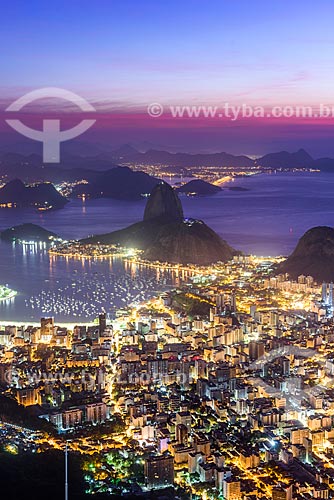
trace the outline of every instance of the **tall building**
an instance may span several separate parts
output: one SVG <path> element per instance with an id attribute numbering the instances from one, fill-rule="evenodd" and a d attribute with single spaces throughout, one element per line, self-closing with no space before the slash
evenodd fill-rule
<path id="1" fill-rule="evenodd" d="M 236 295 L 237 294 L 233 293 L 231 295 L 231 311 L 235 312 L 237 310 L 236 301 Z"/>
<path id="2" fill-rule="evenodd" d="M 95 403 L 87 404 L 86 407 L 86 421 L 89 422 L 96 424 L 105 422 L 105 421 L 107 417 L 107 407 L 105 403 L 101 402 L 99 403 Z"/>
<path id="3" fill-rule="evenodd" d="M 41 404 L 41 397 L 40 392 L 38 388 L 22 388 L 24 389 L 20 389 L 16 390 L 16 399 L 19 404 L 24 406 L 28 406 L 37 405 Z"/>
<path id="4" fill-rule="evenodd" d="M 146 487 L 150 488 L 162 488 L 173 485 L 174 481 L 174 460 L 172 456 L 168 455 L 163 455 L 147 458 L 145 461 L 144 470 Z"/>
<path id="5" fill-rule="evenodd" d="M 333 283 L 329 284 L 325 282 L 322 285 L 322 301 L 326 304 L 329 302 L 330 298 L 332 298 L 333 297 L 332 293 L 333 287 Z M 330 286 L 331 284 L 331 289 L 329 288 Z M 331 297 L 330 296 L 330 291 L 331 293 Z"/>
<path id="6" fill-rule="evenodd" d="M 41 318 L 41 327 L 40 331 L 41 339 L 42 342 L 49 343 L 52 339 L 52 337 L 54 333 L 54 318 L 50 317 L 52 318 Z"/>
<path id="7" fill-rule="evenodd" d="M 106 329 L 107 327 L 107 320 L 106 313 L 102 313 L 100 314 L 99 315 L 99 333 L 101 336 Z"/>
<path id="8" fill-rule="evenodd" d="M 282 375 L 285 376 L 289 376 L 290 374 L 290 361 L 288 358 L 284 357 L 282 357 L 281 361 Z"/>
<path id="9" fill-rule="evenodd" d="M 277 311 L 270 311 L 270 325 L 273 326 L 278 326 L 279 320 L 279 313 L 278 315 Z"/>
<path id="10" fill-rule="evenodd" d="M 215 295 L 216 302 L 216 306 L 219 312 L 223 312 L 222 311 L 225 305 L 225 297 L 223 293 L 219 293 Z"/>
<path id="11" fill-rule="evenodd" d="M 188 441 L 188 429 L 186 425 L 182 424 L 177 424 L 176 427 L 176 439 L 178 443 L 178 444 L 187 445 Z"/>
<path id="12" fill-rule="evenodd" d="M 238 480 L 232 477 L 229 477 L 223 480 L 223 495 L 226 500 L 241 500 L 241 485 L 240 480 Z"/>
<path id="13" fill-rule="evenodd" d="M 292 500 L 292 485 L 288 487 L 284 486 L 279 486 L 273 489 L 272 498 L 272 500 Z"/>
<path id="14" fill-rule="evenodd" d="M 256 360 L 260 358 L 264 355 L 265 350 L 264 347 L 264 343 L 261 341 L 251 341 L 249 344 L 249 356 L 252 361 Z"/>
<path id="15" fill-rule="evenodd" d="M 41 318 L 41 332 L 42 334 L 46 334 L 50 332 L 50 328 L 51 329 L 51 333 L 53 333 L 54 323 L 54 319 L 53 317 L 47 318 L 43 318 L 45 317 Z"/>
<path id="16" fill-rule="evenodd" d="M 82 410 L 75 408 L 74 409 L 70 409 L 63 412 L 62 413 L 62 428 L 65 430 L 73 428 L 78 425 L 82 424 L 82 418 L 83 414 Z"/>
<path id="17" fill-rule="evenodd" d="M 176 414 L 176 423 L 177 425 L 181 424 L 185 425 L 187 429 L 190 435 L 191 429 L 192 418 L 190 412 L 185 411 L 181 411 Z"/>
<path id="18" fill-rule="evenodd" d="M 326 310 L 326 315 L 329 317 L 333 317 L 333 284 L 332 282 L 330 283 L 323 283 L 322 286 L 322 303 L 324 307 Z"/>

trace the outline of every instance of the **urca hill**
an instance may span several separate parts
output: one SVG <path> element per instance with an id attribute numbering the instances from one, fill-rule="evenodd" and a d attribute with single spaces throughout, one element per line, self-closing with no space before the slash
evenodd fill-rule
<path id="1" fill-rule="evenodd" d="M 300 275 L 310 275 L 319 282 L 326 281 L 334 281 L 334 228 L 323 226 L 318 226 L 307 231 L 300 239 L 294 251 L 278 268 L 278 272 L 283 273 L 288 273 L 292 278 L 296 278 Z"/>

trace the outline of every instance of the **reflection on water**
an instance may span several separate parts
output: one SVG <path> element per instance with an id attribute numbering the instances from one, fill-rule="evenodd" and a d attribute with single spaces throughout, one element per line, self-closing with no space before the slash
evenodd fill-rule
<path id="1" fill-rule="evenodd" d="M 117 309 L 126 307 L 131 304 L 139 303 L 173 286 L 177 286 L 188 280 L 189 274 L 182 270 L 178 271 L 159 268 L 153 268 L 130 261 L 125 261 L 120 257 L 113 257 L 102 259 L 78 259 L 49 255 L 46 245 L 11 245 L 1 242 L 0 247 L 1 254 L 4 258 L 0 264 L 2 281 L 20 293 L 13 299 L 0 303 L 0 320 L 37 321 L 43 316 L 54 316 L 60 321 L 85 321 L 94 319 L 102 310 L 113 316 Z"/>
<path id="2" fill-rule="evenodd" d="M 112 313 L 115 308 L 146 298 L 172 285 L 176 277 L 169 272 L 139 267 L 130 267 L 121 260 L 114 259 L 103 261 L 50 258 L 45 247 L 21 246 L 0 242 L 0 283 L 20 292 L 12 302 L 0 303 L 0 320 L 38 320 L 42 314 L 55 314 L 58 320 L 67 321 L 91 319 L 103 308 Z M 334 174 L 297 174 L 260 175 L 236 180 L 233 186 L 242 186 L 249 191 L 230 191 L 226 189 L 212 197 L 182 198 L 185 216 L 202 219 L 215 230 L 233 246 L 246 252 L 261 255 L 285 255 L 291 252 L 300 236 L 309 228 L 318 225 L 334 225 Z M 0 210 L 0 230 L 27 222 L 38 224 L 66 239 L 75 239 L 119 229 L 141 219 L 144 210 L 145 200 L 130 202 L 100 199 L 83 202 L 79 200 L 72 201 L 62 210 L 39 213 L 33 210 Z"/>
<path id="3" fill-rule="evenodd" d="M 152 269 L 129 262 L 124 262 L 121 258 L 95 259 L 74 259 L 49 255 L 45 247 L 41 248 L 31 246 L 7 245 L 1 242 L 0 247 L 2 251 L 10 250 L 12 261 L 17 264 L 8 275 L 8 280 L 12 288 L 18 290 L 19 294 L 14 301 L 7 301 L 0 304 L 0 319 L 31 320 L 38 321 L 42 315 L 53 315 L 60 321 L 85 321 L 94 319 L 101 311 L 105 311 L 109 314 L 114 315 L 116 309 L 125 307 L 131 304 L 141 302 L 174 285 L 180 283 L 180 279 L 176 277 L 174 272 L 166 270 Z"/>

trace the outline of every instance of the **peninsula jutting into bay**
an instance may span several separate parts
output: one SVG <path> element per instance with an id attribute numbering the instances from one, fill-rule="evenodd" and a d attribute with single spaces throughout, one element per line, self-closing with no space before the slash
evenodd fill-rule
<path id="1" fill-rule="evenodd" d="M 54 232 L 49 231 L 38 225 L 30 223 L 24 223 L 26 224 L 17 225 L 0 232 L 0 238 L 5 241 L 14 242 L 40 242 L 49 243 L 59 241 L 60 239 Z"/>
<path id="2" fill-rule="evenodd" d="M 66 198 L 59 193 L 51 183 L 36 183 L 30 186 L 26 186 L 21 180 L 15 179 L 4 185 L 0 190 L 0 208 L 20 208 L 33 207 L 39 210 L 47 210 L 59 208 L 63 208 L 67 202 Z"/>
<path id="3" fill-rule="evenodd" d="M 233 249 L 202 221 L 188 218 L 184 218 L 182 205 L 175 191 L 165 182 L 160 182 L 153 190 L 149 198 L 145 209 L 143 221 L 134 224 L 120 231 L 99 235 L 83 240 L 83 244 L 114 244 L 129 248 L 135 248 L 143 251 L 143 258 L 149 260 L 175 263 L 204 265 L 219 261 L 224 262 L 231 259 L 237 252 Z"/>

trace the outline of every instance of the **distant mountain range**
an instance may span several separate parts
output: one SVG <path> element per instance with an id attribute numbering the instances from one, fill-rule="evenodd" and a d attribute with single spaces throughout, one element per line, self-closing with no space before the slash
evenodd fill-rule
<path id="1" fill-rule="evenodd" d="M 16 153 L 5 152 L 0 154 L 0 176 L 7 180 L 20 179 L 24 182 L 38 182 L 42 185 L 34 192 L 23 191 L 24 197 L 17 195 L 6 195 L 8 187 L 0 192 L 0 203 L 14 203 L 23 206 L 30 206 L 29 196 L 32 195 L 33 203 L 38 204 L 44 202 L 49 205 L 48 197 L 37 192 L 43 193 L 43 189 L 52 190 L 53 186 L 45 187 L 45 181 L 54 183 L 67 182 L 79 182 L 72 192 L 74 197 L 85 195 L 92 198 L 104 197 L 128 200 L 135 200 L 152 191 L 158 180 L 147 173 L 131 169 L 132 166 L 149 165 L 159 165 L 172 172 L 191 176 L 194 169 L 219 166 L 242 171 L 256 167 L 266 169 L 296 169 L 309 168 L 334 173 L 334 159 L 328 158 L 313 159 L 304 149 L 292 153 L 284 151 L 277 153 L 271 153 L 257 159 L 252 159 L 246 156 L 235 156 L 227 153 L 199 154 L 173 153 L 151 149 L 143 154 L 130 145 L 125 145 L 111 153 L 103 152 L 91 157 L 70 156 L 65 154 L 60 164 L 54 164 L 43 165 L 42 158 L 36 154 L 26 156 Z M 188 193 L 196 193 L 206 195 L 218 192 L 218 188 L 198 180 L 192 180 L 179 190 Z M 48 192 L 53 206 L 63 206 L 66 201 L 59 199 L 55 193 Z M 22 185 L 16 185 L 16 190 L 23 190 Z"/>
<path id="2" fill-rule="evenodd" d="M 83 156 L 63 154 L 61 164 L 50 164 L 44 165 L 41 156 L 37 154 L 31 154 L 27 156 L 18 153 L 0 152 L 0 176 L 5 176 L 9 180 L 19 178 L 26 182 L 46 181 L 57 183 L 64 181 L 70 182 L 85 179 L 92 185 L 92 193 L 99 190 L 104 176 L 107 180 L 115 175 L 115 168 L 121 166 L 129 167 L 136 166 L 165 166 L 167 171 L 192 176 L 192 169 L 197 169 L 201 167 L 224 167 L 239 170 L 261 167 L 265 169 L 299 169 L 303 168 L 316 169 L 327 172 L 334 172 L 334 159 L 330 158 L 313 159 L 304 149 L 292 153 L 284 151 L 276 153 L 271 153 L 257 159 L 253 159 L 246 156 L 237 156 L 223 152 L 219 153 L 205 154 L 172 153 L 165 151 L 151 149 L 145 152 L 140 152 L 130 145 L 125 145 L 112 152 L 102 152 L 92 156 Z M 148 189 L 143 192 L 150 192 L 152 185 L 148 185 Z M 121 193 L 120 198 L 125 197 Z"/>
<path id="3" fill-rule="evenodd" d="M 96 152 L 90 156 L 84 154 L 88 149 L 84 148 L 81 155 L 77 154 L 63 154 L 61 163 L 44 165 L 41 156 L 37 154 L 26 155 L 8 152 L 0 152 L 0 175 L 7 175 L 13 178 L 26 176 L 31 178 L 56 182 L 64 179 L 88 175 L 97 171 L 108 170 L 119 165 L 151 165 L 168 167 L 171 171 L 209 166 L 239 168 L 251 168 L 255 166 L 261 166 L 265 168 L 312 168 L 334 172 L 334 158 L 315 159 L 303 149 L 292 153 L 285 151 L 270 153 L 256 159 L 243 155 L 233 155 L 225 152 L 205 154 L 173 153 L 167 151 L 150 149 L 144 153 L 127 144 L 111 152 Z"/>
<path id="4" fill-rule="evenodd" d="M 138 164 L 159 165 L 168 165 L 174 167 L 183 167 L 187 168 L 205 166 L 218 166 L 241 167 L 250 167 L 254 166 L 254 161 L 246 156 L 237 156 L 223 152 L 219 153 L 203 154 L 173 153 L 165 151 L 155 150 L 151 149 L 144 153 L 138 152 L 133 148 L 124 146 L 121 150 L 115 151 L 112 155 L 113 160 L 116 162 L 124 161 L 131 162 Z"/>
<path id="5" fill-rule="evenodd" d="M 273 169 L 288 168 L 307 168 L 318 169 L 330 172 L 334 172 L 334 158 L 325 158 L 315 159 L 303 149 L 291 153 L 286 151 L 267 154 L 256 159 L 253 159 L 243 155 L 237 156 L 223 152 L 219 153 L 205 154 L 171 153 L 164 151 L 154 150 L 150 150 L 144 153 L 138 151 L 128 144 L 108 155 L 115 163 L 126 164 L 132 163 L 146 165 L 167 165 L 172 167 L 187 168 L 202 166 L 220 166 L 238 168 L 251 168 L 257 166 Z M 106 154 L 100 156 L 106 159 Z"/>
<path id="6" fill-rule="evenodd" d="M 315 159 L 303 149 L 291 153 L 286 151 L 267 154 L 256 159 L 252 159 L 246 156 L 236 156 L 224 152 L 220 153 L 205 154 L 169 153 L 165 151 L 150 150 L 145 153 L 140 153 L 130 146 L 125 146 L 120 150 L 115 151 L 112 155 L 113 161 L 120 163 L 129 163 L 159 165 L 169 165 L 173 167 L 181 167 L 188 168 L 202 166 L 221 166 L 237 168 L 250 168 L 257 166 L 273 169 L 286 168 L 307 168 L 318 169 L 329 172 L 334 171 L 334 158 L 325 158 Z"/>

